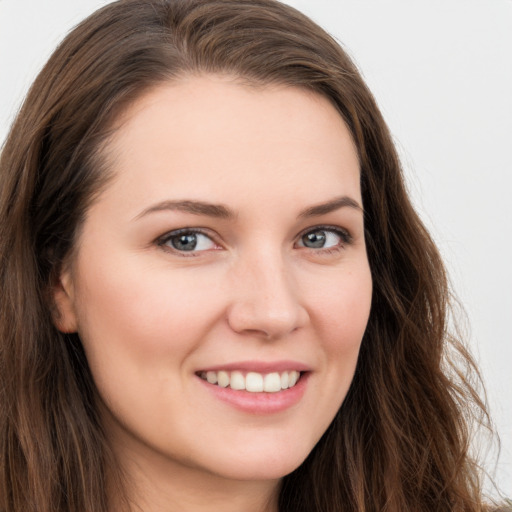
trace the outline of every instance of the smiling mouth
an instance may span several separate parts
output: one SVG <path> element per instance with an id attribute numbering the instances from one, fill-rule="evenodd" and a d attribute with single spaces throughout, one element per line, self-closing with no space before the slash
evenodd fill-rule
<path id="1" fill-rule="evenodd" d="M 243 373 L 240 371 L 212 371 L 202 372 L 198 374 L 200 378 L 211 384 L 224 388 L 230 388 L 234 390 L 242 390 L 254 393 L 262 393 L 260 392 L 274 393 L 294 387 L 302 375 L 299 371 L 293 370 L 290 371 L 265 373 L 251 372 Z"/>

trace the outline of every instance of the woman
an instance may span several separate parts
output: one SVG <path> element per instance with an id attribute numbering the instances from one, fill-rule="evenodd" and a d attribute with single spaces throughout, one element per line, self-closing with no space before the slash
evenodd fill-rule
<path id="1" fill-rule="evenodd" d="M 446 334 L 447 284 L 439 254 L 408 201 L 392 140 L 373 99 L 351 61 L 330 37 L 297 11 L 273 1 L 126 0 L 109 5 L 83 22 L 66 38 L 33 85 L 2 152 L 1 227 L 1 434 L 2 442 L 0 511 L 229 510 L 264 511 L 410 510 L 484 510 L 477 464 L 468 455 L 470 416 L 486 418 L 486 410 L 471 385 L 473 363 L 461 344 Z"/>

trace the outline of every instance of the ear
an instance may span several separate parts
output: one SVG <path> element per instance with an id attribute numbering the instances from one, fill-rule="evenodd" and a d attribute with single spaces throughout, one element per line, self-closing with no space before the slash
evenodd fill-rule
<path id="1" fill-rule="evenodd" d="M 52 317 L 54 324 L 58 330 L 64 333 L 72 333 L 77 331 L 77 319 L 75 310 L 74 295 L 74 286 L 70 271 L 66 270 L 61 273 L 52 289 L 53 299 Z"/>

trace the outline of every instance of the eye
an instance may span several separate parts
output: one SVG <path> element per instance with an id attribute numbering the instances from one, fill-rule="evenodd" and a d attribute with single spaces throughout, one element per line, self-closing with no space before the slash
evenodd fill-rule
<path id="1" fill-rule="evenodd" d="M 303 247 L 311 249 L 331 249 L 343 246 L 351 242 L 351 238 L 349 233 L 338 228 L 319 227 L 308 231 L 301 235 L 297 244 L 299 247 Z"/>
<path id="2" fill-rule="evenodd" d="M 207 235 L 203 232 L 189 229 L 181 229 L 169 233 L 160 238 L 157 245 L 164 247 L 180 252 L 200 252 L 219 248 L 217 244 Z"/>

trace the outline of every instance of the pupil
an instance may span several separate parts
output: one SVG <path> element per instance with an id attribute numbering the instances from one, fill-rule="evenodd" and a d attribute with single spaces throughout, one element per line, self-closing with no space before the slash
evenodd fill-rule
<path id="1" fill-rule="evenodd" d="M 322 231 L 313 232 L 306 234 L 303 238 L 303 242 L 305 246 L 313 248 L 322 248 L 326 241 L 326 234 Z"/>
<path id="2" fill-rule="evenodd" d="M 180 235 L 176 237 L 172 240 L 172 244 L 174 248 L 178 250 L 189 251 L 194 250 L 197 244 L 197 235 L 193 234 L 188 234 Z"/>

